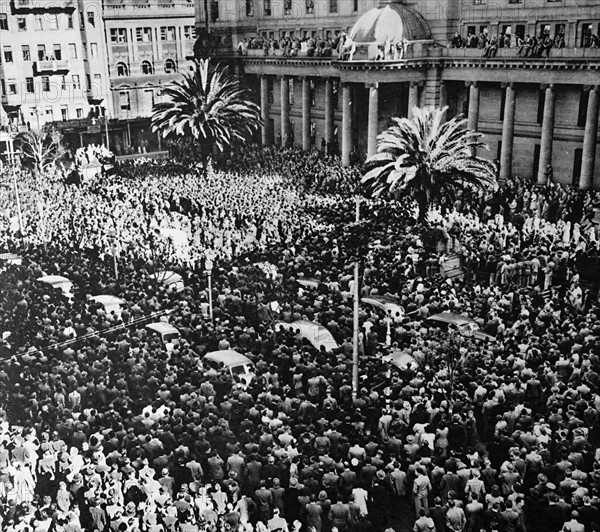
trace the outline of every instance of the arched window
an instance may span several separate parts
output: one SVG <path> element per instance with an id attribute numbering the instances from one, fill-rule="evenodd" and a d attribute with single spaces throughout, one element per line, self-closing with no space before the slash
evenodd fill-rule
<path id="1" fill-rule="evenodd" d="M 141 64 L 142 73 L 146 75 L 150 75 L 153 74 L 153 69 L 152 64 L 148 61 L 143 61 Z"/>
<path id="2" fill-rule="evenodd" d="M 169 58 L 165 61 L 164 70 L 166 74 L 169 74 L 177 72 L 177 66 L 174 60 Z"/>
<path id="3" fill-rule="evenodd" d="M 118 62 L 120 63 L 117 63 L 117 76 L 119 77 L 128 76 L 129 74 L 128 68 L 126 64 L 122 62 Z"/>

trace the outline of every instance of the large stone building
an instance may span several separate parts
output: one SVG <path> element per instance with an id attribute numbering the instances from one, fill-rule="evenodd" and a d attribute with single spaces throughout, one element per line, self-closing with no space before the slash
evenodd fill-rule
<path id="1" fill-rule="evenodd" d="M 261 140 L 266 144 L 288 142 L 305 148 L 339 147 L 344 164 L 375 151 L 377 134 L 387 126 L 390 116 L 407 116 L 415 105 L 448 105 L 450 115 L 465 114 L 470 126 L 484 133 L 490 149 L 485 156 L 499 160 L 501 177 L 518 175 L 545 182 L 551 164 L 554 180 L 586 188 L 600 186 L 598 135 L 598 110 L 600 94 L 600 50 L 599 46 L 600 14 L 597 2 L 586 0 L 420 0 L 207 0 L 209 13 L 205 13 L 205 0 L 197 0 L 196 19 L 199 37 L 198 54 L 234 56 L 233 64 L 262 107 L 264 123 Z M 348 35 L 345 57 L 338 57 L 339 36 Z M 540 48 L 528 48 L 528 36 L 539 38 Z M 465 39 L 471 34 L 469 47 L 459 46 L 455 34 Z M 547 49 L 540 46 L 548 36 Z M 485 58 L 486 45 L 493 47 Z M 500 41 L 496 51 L 494 37 Z"/>
<path id="2" fill-rule="evenodd" d="M 76 0 L 0 0 L 0 76 L 1 94 L 0 117 L 0 156 L 13 150 L 15 133 L 31 128 L 39 130 L 51 124 L 63 131 L 68 144 L 75 147 L 89 143 L 108 143 L 117 154 L 160 149 L 160 141 L 150 130 L 149 117 L 165 83 L 178 78 L 192 55 L 195 39 L 194 2 L 185 0 L 107 0 L 96 2 Z"/>

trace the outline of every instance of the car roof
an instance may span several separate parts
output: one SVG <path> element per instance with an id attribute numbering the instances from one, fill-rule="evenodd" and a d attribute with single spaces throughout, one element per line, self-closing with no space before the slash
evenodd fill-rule
<path id="1" fill-rule="evenodd" d="M 276 327 L 282 326 L 287 329 L 290 328 L 293 330 L 300 330 L 300 334 L 312 344 L 315 348 L 319 349 L 322 344 L 326 349 L 331 350 L 338 348 L 339 346 L 332 334 L 326 327 L 318 323 L 306 320 L 299 320 L 290 323 L 282 322 L 277 322 Z"/>
<path id="2" fill-rule="evenodd" d="M 152 322 L 154 323 L 147 324 L 145 328 L 155 331 L 160 334 L 179 333 L 178 329 L 172 325 L 168 323 L 164 322 Z"/>
<path id="3" fill-rule="evenodd" d="M 44 282 L 50 284 L 54 284 L 67 283 L 65 282 L 71 283 L 70 279 L 67 278 L 63 276 L 55 275 L 48 275 L 37 278 L 37 281 Z"/>
<path id="4" fill-rule="evenodd" d="M 169 285 L 174 283 L 181 282 L 183 279 L 181 275 L 169 270 L 162 270 L 164 271 L 159 271 L 151 275 L 157 280 L 165 284 Z"/>
<path id="5" fill-rule="evenodd" d="M 253 362 L 246 356 L 233 350 L 220 350 L 207 353 L 203 358 L 210 360 L 223 363 L 225 366 L 232 367 L 247 364 L 253 365 Z"/>
<path id="6" fill-rule="evenodd" d="M 427 320 L 437 321 L 450 324 L 461 325 L 473 323 L 476 323 L 476 321 L 470 317 L 455 313 L 447 312 L 442 312 L 444 313 L 435 314 L 428 317 Z"/>
<path id="7" fill-rule="evenodd" d="M 122 299 L 112 295 L 99 295 L 95 296 L 90 297 L 93 301 L 104 305 L 109 304 L 124 304 L 127 302 Z"/>

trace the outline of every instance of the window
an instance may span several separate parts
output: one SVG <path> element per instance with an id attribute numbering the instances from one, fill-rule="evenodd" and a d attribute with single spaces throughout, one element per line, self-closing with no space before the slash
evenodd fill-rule
<path id="1" fill-rule="evenodd" d="M 37 53 L 38 61 L 42 61 L 46 59 L 46 52 L 45 45 L 42 44 L 37 46 Z"/>
<path id="2" fill-rule="evenodd" d="M 111 43 L 121 44 L 127 42 L 127 33 L 125 28 L 112 28 L 110 31 L 110 35 Z"/>
<path id="3" fill-rule="evenodd" d="M 34 22 L 35 30 L 41 31 L 42 29 L 43 31 L 43 20 L 41 15 L 35 15 L 34 18 Z"/>
<path id="4" fill-rule="evenodd" d="M 9 95 L 13 95 L 17 94 L 17 83 L 16 79 L 9 79 L 7 83 L 8 87 L 8 93 Z"/>
<path id="5" fill-rule="evenodd" d="M 67 14 L 67 29 L 73 29 L 74 25 L 73 19 L 73 15 L 69 14 L 68 16 Z"/>
<path id="6" fill-rule="evenodd" d="M 94 74 L 93 78 L 94 82 L 97 86 L 100 86 L 102 81 L 102 77 L 101 74 Z"/>
<path id="7" fill-rule="evenodd" d="M 130 110 L 130 99 L 129 92 L 125 91 L 121 91 L 119 94 L 120 109 L 123 110 Z"/>
<path id="8" fill-rule="evenodd" d="M 358 0 L 353 0 L 353 10 L 354 12 L 358 11 Z"/>
<path id="9" fill-rule="evenodd" d="M 194 26 L 184 26 L 184 38 L 188 40 L 194 40 L 196 37 L 196 31 Z"/>
<path id="10" fill-rule="evenodd" d="M 337 13 L 338 11 L 338 0 L 329 0 L 329 13 Z"/>
<path id="11" fill-rule="evenodd" d="M 0 30 L 8 30 L 8 18 L 7 14 L 3 13 L 1 14 L 0 15 Z"/>
<path id="12" fill-rule="evenodd" d="M 53 111 L 54 110 L 50 107 L 47 107 L 45 110 L 45 118 L 46 122 L 52 122 L 54 118 Z"/>
<path id="13" fill-rule="evenodd" d="M 577 148 L 574 150 L 573 167 L 573 171 L 572 186 L 579 187 L 580 179 L 581 175 L 583 150 L 582 148 Z"/>
<path id="14" fill-rule="evenodd" d="M 98 44 L 96 43 L 90 43 L 90 57 L 95 59 L 96 58 L 98 57 Z"/>
<path id="15" fill-rule="evenodd" d="M 143 27 L 145 28 L 136 28 L 136 41 L 139 42 L 151 42 L 152 40 L 152 28 L 148 27 Z"/>
<path id="16" fill-rule="evenodd" d="M 544 112 L 545 102 L 546 93 L 544 89 L 540 89 L 538 96 L 537 119 L 537 123 L 538 125 L 542 125 L 543 121 L 543 116 Z"/>
<path id="17" fill-rule="evenodd" d="M 48 29 L 53 30 L 58 30 L 58 15 L 54 13 L 49 13 L 51 14 L 47 14 L 46 19 L 48 22 Z"/>
<path id="18" fill-rule="evenodd" d="M 13 62 L 13 55 L 12 51 L 11 46 L 4 46 L 3 51 L 4 62 L 9 63 Z"/>
<path id="19" fill-rule="evenodd" d="M 49 92 L 50 90 L 50 78 L 47 76 L 43 76 L 42 79 L 42 90 L 45 92 Z"/>
<path id="20" fill-rule="evenodd" d="M 62 54 L 61 45 L 59 44 L 54 44 L 53 47 L 53 55 L 54 59 L 58 61 L 62 60 Z"/>
<path id="21" fill-rule="evenodd" d="M 6 94 L 5 81 L 2 79 L 0 79 L 0 87 L 1 91 L 0 91 L 2 96 L 4 96 Z"/>
<path id="22" fill-rule="evenodd" d="M 153 69 L 152 64 L 148 61 L 142 61 L 141 66 L 142 73 L 146 75 L 150 75 L 153 74 Z"/>
<path id="23" fill-rule="evenodd" d="M 212 0 L 211 5 L 211 20 L 214 22 L 218 20 L 219 18 L 219 2 L 216 0 Z"/>
<path id="24" fill-rule="evenodd" d="M 170 74 L 177 72 L 177 67 L 175 61 L 172 59 L 167 59 L 165 62 L 164 69 L 165 73 Z"/>
<path id="25" fill-rule="evenodd" d="M 541 149 L 540 144 L 536 144 L 534 145 L 533 156 L 532 175 L 534 179 L 536 179 L 539 172 L 540 153 Z"/>
<path id="26" fill-rule="evenodd" d="M 582 87 L 580 93 L 578 114 L 577 125 L 579 127 L 584 127 L 586 124 L 587 116 L 587 112 L 589 97 L 589 91 Z"/>
<path id="27" fill-rule="evenodd" d="M 128 76 L 129 74 L 127 64 L 121 62 L 117 64 L 117 76 L 120 77 Z"/>
<path id="28" fill-rule="evenodd" d="M 24 16 L 21 16 L 17 17 L 17 26 L 19 31 L 26 31 L 27 29 L 26 17 Z"/>
<path id="29" fill-rule="evenodd" d="M 306 0 L 306 13 L 309 14 L 314 14 L 314 0 Z"/>
<path id="30" fill-rule="evenodd" d="M 294 80 L 293 78 L 289 78 L 289 82 L 288 101 L 290 105 L 294 105 Z"/>
<path id="31" fill-rule="evenodd" d="M 270 16 L 272 15 L 271 0 L 264 0 L 263 6 L 264 16 Z"/>
<path id="32" fill-rule="evenodd" d="M 508 0 L 508 3 L 511 4 L 521 4 L 522 2 L 522 0 Z"/>
<path id="33" fill-rule="evenodd" d="M 474 0 L 473 4 L 474 3 L 476 5 L 483 5 L 483 0 Z"/>
<path id="34" fill-rule="evenodd" d="M 166 27 L 164 26 L 160 28 L 161 36 L 161 41 L 174 41 L 176 40 L 176 36 L 175 27 L 171 26 Z"/>
<path id="35" fill-rule="evenodd" d="M 29 45 L 22 45 L 22 53 L 23 61 L 31 61 L 31 54 Z"/>
<path id="36" fill-rule="evenodd" d="M 507 92 L 506 88 L 502 88 L 501 93 L 500 109 L 499 120 L 502 121 L 504 120 L 505 111 L 506 103 L 506 92 Z"/>
<path id="37" fill-rule="evenodd" d="M 253 17 L 254 15 L 254 5 L 253 0 L 246 0 L 245 4 L 246 10 L 246 16 L 249 17 Z"/>
<path id="38" fill-rule="evenodd" d="M 273 80 L 271 77 L 267 77 L 267 86 L 268 100 L 269 104 L 273 104 L 274 102 L 274 85 Z"/>
<path id="39" fill-rule="evenodd" d="M 150 103 L 151 107 L 154 107 L 155 103 L 155 96 L 154 91 L 150 89 L 151 90 L 146 90 L 144 91 L 147 99 Z"/>
<path id="40" fill-rule="evenodd" d="M 87 14 L 87 23 L 93 27 L 95 27 L 96 23 L 95 18 L 95 13 L 92 11 L 88 11 Z"/>
<path id="41" fill-rule="evenodd" d="M 73 89 L 78 90 L 81 88 L 80 80 L 79 75 L 73 74 L 72 77 L 72 81 Z"/>
<path id="42" fill-rule="evenodd" d="M 63 90 L 63 91 L 67 89 L 67 80 L 65 75 L 61 76 L 61 90 Z"/>
<path id="43" fill-rule="evenodd" d="M 25 84 L 27 93 L 34 93 L 34 81 L 33 77 L 26 77 L 26 82 Z"/>
<path id="44" fill-rule="evenodd" d="M 91 90 L 91 76 L 88 74 L 86 74 L 86 88 L 88 91 Z"/>
<path id="45" fill-rule="evenodd" d="M 75 43 L 69 43 L 68 47 L 69 49 L 69 59 L 77 59 L 77 48 Z"/>
<path id="46" fill-rule="evenodd" d="M 332 104 L 334 109 L 338 109 L 339 101 L 339 81 L 334 80 L 332 83 Z"/>
<path id="47" fill-rule="evenodd" d="M 83 109 L 79 108 L 77 108 L 76 111 L 76 118 L 78 119 L 82 119 L 83 117 Z"/>
<path id="48" fill-rule="evenodd" d="M 66 106 L 61 106 L 61 117 L 62 121 L 67 121 L 68 119 L 68 107 Z"/>
<path id="49" fill-rule="evenodd" d="M 292 0 L 284 0 L 284 14 L 286 15 L 290 15 L 292 11 Z"/>

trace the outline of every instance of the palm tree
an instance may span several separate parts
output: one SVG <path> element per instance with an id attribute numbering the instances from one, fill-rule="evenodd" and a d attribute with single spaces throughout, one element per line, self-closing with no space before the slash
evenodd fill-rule
<path id="1" fill-rule="evenodd" d="M 172 83 L 162 91 L 167 100 L 154 105 L 152 119 L 152 130 L 159 133 L 164 139 L 187 142 L 192 141 L 199 145 L 201 156 L 206 159 L 212 154 L 214 148 L 222 151 L 237 141 L 242 142 L 256 130 L 261 124 L 259 107 L 245 98 L 246 94 L 245 89 L 240 88 L 236 80 L 228 76 L 227 69 L 222 67 L 210 68 L 209 60 L 203 59 L 193 61 L 192 70 L 183 74 L 183 79 Z"/>
<path id="2" fill-rule="evenodd" d="M 392 118 L 393 125 L 378 136 L 378 153 L 368 159 L 361 182 L 373 196 L 390 196 L 411 195 L 419 207 L 419 221 L 424 222 L 429 206 L 455 201 L 457 191 L 466 190 L 490 189 L 496 186 L 496 166 L 488 160 L 472 155 L 477 148 L 487 149 L 487 145 L 481 142 L 482 134 L 466 129 L 467 120 L 460 117 L 445 122 L 444 117 L 448 107 L 434 109 L 426 108 L 413 110 L 413 118 Z"/>

